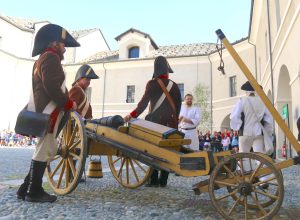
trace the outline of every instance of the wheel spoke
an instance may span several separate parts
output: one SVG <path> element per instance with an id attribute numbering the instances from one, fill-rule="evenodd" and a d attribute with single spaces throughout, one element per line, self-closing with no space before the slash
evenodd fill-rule
<path id="1" fill-rule="evenodd" d="M 139 179 L 135 169 L 133 163 L 131 159 L 129 159 L 130 164 L 135 177 L 137 181 L 138 183 L 139 181 Z"/>
<path id="2" fill-rule="evenodd" d="M 56 188 L 59 188 L 61 184 L 62 179 L 64 174 L 65 168 L 65 163 L 63 163 L 62 169 L 59 175 L 59 177 Z"/>
<path id="3" fill-rule="evenodd" d="M 79 160 L 81 160 L 81 157 L 78 155 L 72 152 L 69 152 L 69 155 Z"/>
<path id="4" fill-rule="evenodd" d="M 269 183 L 269 185 L 277 186 L 278 188 L 278 184 L 276 183 Z"/>
<path id="5" fill-rule="evenodd" d="M 79 141 L 76 141 L 73 145 L 69 147 L 69 151 L 71 151 L 76 147 L 78 146 L 81 141 L 82 140 L 77 140 Z"/>
<path id="6" fill-rule="evenodd" d="M 261 181 L 260 181 L 254 184 L 253 185 L 253 186 L 257 186 L 264 183 L 267 183 L 277 178 L 275 177 L 273 177 L 267 180 Z M 278 184 L 274 184 L 272 185 L 276 185 Z M 269 184 L 271 184 L 270 182 Z"/>
<path id="7" fill-rule="evenodd" d="M 147 172 L 137 160 L 133 159 L 134 162 L 138 165 L 141 170 L 145 173 Z"/>
<path id="8" fill-rule="evenodd" d="M 75 136 L 78 130 L 78 126 L 76 123 L 74 130 L 73 130 L 70 138 L 68 142 L 67 143 L 68 148 L 74 141 Z"/>
<path id="9" fill-rule="evenodd" d="M 114 161 L 111 163 L 114 164 L 122 158 L 120 157 L 119 157 Z"/>
<path id="10" fill-rule="evenodd" d="M 238 202 L 242 199 L 238 198 L 233 205 L 229 211 L 228 214 L 230 216 L 233 210 L 234 210 L 238 203 Z"/>
<path id="11" fill-rule="evenodd" d="M 251 183 L 256 174 L 262 166 L 263 164 L 262 165 L 261 161 L 259 165 L 252 174 L 250 178 L 250 181 Z"/>
<path id="12" fill-rule="evenodd" d="M 71 172 L 73 176 L 73 178 L 75 178 L 76 172 L 76 171 L 73 160 L 69 157 L 68 158 L 68 162 L 71 169 Z"/>
<path id="13" fill-rule="evenodd" d="M 233 187 L 237 187 L 237 185 L 235 184 L 230 183 L 218 180 L 217 180 L 214 182 L 220 185 L 230 186 Z"/>
<path id="14" fill-rule="evenodd" d="M 53 177 L 58 170 L 62 164 L 64 160 L 63 159 L 62 157 L 60 161 L 61 162 L 59 162 L 53 171 L 50 176 L 50 178 L 54 178 Z"/>
<path id="15" fill-rule="evenodd" d="M 223 165 L 227 172 L 239 183 L 240 181 L 236 176 L 236 174 L 235 176 L 233 172 L 232 174 L 232 172 L 225 164 Z"/>
<path id="16" fill-rule="evenodd" d="M 68 160 L 69 159 L 65 160 L 65 165 L 66 169 L 64 170 L 66 170 L 65 179 L 65 186 L 67 189 L 69 185 L 70 175 L 70 168 L 68 164 Z"/>
<path id="17" fill-rule="evenodd" d="M 120 176 L 122 172 L 123 167 L 125 162 L 125 158 L 122 158 L 121 160 L 122 162 L 119 170 L 117 175 L 120 179 Z"/>
<path id="18" fill-rule="evenodd" d="M 258 207 L 260 209 L 264 215 L 268 214 L 266 212 L 259 202 L 254 196 L 251 192 L 252 199 Z"/>
<path id="19" fill-rule="evenodd" d="M 224 199 L 237 193 L 237 189 L 233 191 L 226 195 L 216 198 L 217 201 L 223 200 Z"/>
<path id="20" fill-rule="evenodd" d="M 241 157 L 239 162 L 241 163 L 237 163 L 241 170 L 241 173 L 243 177 L 243 180 L 245 180 L 244 167 L 243 160 Z"/>
<path id="21" fill-rule="evenodd" d="M 266 196 L 272 199 L 276 199 L 275 200 L 279 199 L 279 197 L 265 192 L 254 189 L 254 193 L 255 192 L 262 195 Z"/>
<path id="22" fill-rule="evenodd" d="M 64 141 L 62 142 L 67 143 L 67 125 L 65 125 L 65 127 L 63 129 L 63 135 L 62 133 L 63 140 L 60 141 Z"/>

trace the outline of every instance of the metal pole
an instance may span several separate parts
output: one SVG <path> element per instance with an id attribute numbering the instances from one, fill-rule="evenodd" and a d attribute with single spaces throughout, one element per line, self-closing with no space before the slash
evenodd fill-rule
<path id="1" fill-rule="evenodd" d="M 275 104 L 274 101 L 274 86 L 273 71 L 273 67 L 272 50 L 271 36 L 270 19 L 270 15 L 269 4 L 269 0 L 267 0 L 267 7 L 268 29 L 268 37 L 269 49 L 270 65 L 270 73 L 271 81 L 272 97 L 272 101 L 273 105 Z M 273 134 L 275 134 L 275 122 L 273 119 Z M 276 138 L 275 141 L 275 147 L 276 145 Z M 275 150 L 276 152 L 276 149 Z"/>
<path id="2" fill-rule="evenodd" d="M 103 88 L 103 93 L 102 108 L 102 117 L 104 117 L 104 112 L 105 108 L 104 104 L 105 106 L 105 98 L 106 84 L 106 73 L 107 71 L 104 65 L 104 61 L 102 64 L 103 64 L 104 73 Z"/>

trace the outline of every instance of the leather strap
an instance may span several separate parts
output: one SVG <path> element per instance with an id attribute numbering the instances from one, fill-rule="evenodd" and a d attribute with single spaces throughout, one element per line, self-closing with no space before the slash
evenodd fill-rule
<path id="1" fill-rule="evenodd" d="M 153 109 L 152 108 L 152 111 L 150 107 L 150 112 L 152 113 L 156 111 L 160 106 L 166 97 L 165 93 L 162 93 L 161 97 L 159 99 L 156 103 Z M 170 91 L 173 85 L 173 82 L 171 81 L 170 80 L 166 88 L 168 92 Z"/>
<path id="2" fill-rule="evenodd" d="M 162 89 L 166 96 L 174 112 L 176 113 L 176 110 L 174 102 L 170 95 L 161 79 L 159 79 L 157 80 Z"/>
<path id="3" fill-rule="evenodd" d="M 177 124 L 177 114 L 175 105 L 173 100 L 165 86 L 161 79 L 158 78 L 157 80 L 159 84 L 166 96 L 172 108 L 175 115 L 174 116 L 175 121 Z"/>

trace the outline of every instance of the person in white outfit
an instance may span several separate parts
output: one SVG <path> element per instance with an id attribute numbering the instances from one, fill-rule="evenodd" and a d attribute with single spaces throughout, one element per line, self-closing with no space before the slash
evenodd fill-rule
<path id="1" fill-rule="evenodd" d="M 239 142 L 240 152 L 250 152 L 252 146 L 254 152 L 258 152 L 265 153 L 264 143 L 263 138 L 261 125 L 258 123 L 262 123 L 266 130 L 271 134 L 273 130 L 273 120 L 271 115 L 261 100 L 260 97 L 256 96 L 255 92 L 249 81 L 248 81 L 242 85 L 241 89 L 246 91 L 246 96 L 241 98 L 237 103 L 234 108 L 230 116 L 230 125 L 233 130 L 239 131 Z"/>
<path id="2" fill-rule="evenodd" d="M 273 130 L 273 121 L 272 117 L 270 113 L 265 106 L 260 98 L 256 94 L 254 90 L 249 81 L 248 81 L 242 85 L 241 89 L 246 91 L 246 96 L 241 98 L 236 104 L 230 116 L 230 125 L 233 130 L 239 131 L 239 152 L 250 152 L 252 146 L 254 152 L 266 153 L 263 136 L 262 129 L 260 122 L 262 124 L 267 132 L 271 134 Z M 263 177 L 259 179 L 263 180 Z"/>
<path id="3" fill-rule="evenodd" d="M 193 96 L 190 94 L 186 94 L 184 99 L 185 105 L 182 105 L 181 110 L 179 116 L 179 130 L 185 134 L 185 138 L 187 139 L 191 139 L 191 144 L 186 146 L 187 147 L 193 150 L 199 150 L 199 142 L 197 130 L 197 126 L 199 125 L 201 118 L 201 111 L 199 107 L 195 106 L 193 106 Z"/>

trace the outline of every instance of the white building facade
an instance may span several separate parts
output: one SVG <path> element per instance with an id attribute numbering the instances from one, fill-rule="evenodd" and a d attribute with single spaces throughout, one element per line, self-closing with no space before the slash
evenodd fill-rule
<path id="1" fill-rule="evenodd" d="M 244 93 L 239 87 L 247 80 L 242 72 L 225 49 L 222 54 L 225 65 L 225 76 L 218 69 L 220 58 L 214 44 L 197 44 L 166 46 L 157 46 L 150 35 L 135 29 L 130 29 L 115 38 L 119 43 L 119 50 L 111 52 L 100 30 L 94 29 L 78 35 L 78 40 L 85 48 L 68 52 L 64 66 L 66 74 L 68 87 L 70 88 L 77 70 L 84 62 L 91 65 L 100 78 L 92 81 L 89 91 L 95 117 L 99 117 L 118 114 L 124 116 L 133 110 L 143 95 L 147 81 L 152 78 L 154 60 L 157 55 L 165 55 L 174 71 L 169 77 L 179 84 L 183 94 L 192 93 L 198 83 L 206 85 L 211 91 L 210 105 L 212 114 L 211 129 L 217 131 L 229 127 L 229 115 L 234 105 Z M 235 42 L 234 47 L 264 90 L 279 112 L 281 112 L 284 105 L 288 105 L 290 128 L 296 137 L 298 133 L 296 121 L 300 115 L 300 101 L 297 97 L 300 92 L 300 63 L 298 59 L 300 32 L 300 0 L 252 0 L 251 15 L 248 38 Z M 30 58 L 35 30 L 23 29 L 0 17 L 0 63 L 2 67 L 1 76 L 8 83 L 0 88 L 2 99 L 6 104 L 6 108 L 1 110 L 1 121 L 0 128 L 13 128 L 17 113 L 27 102 L 30 85 L 31 71 L 34 60 Z M 281 158 L 281 146 L 284 140 L 284 134 L 275 126 L 277 157 Z M 4 45 L 6 36 L 14 36 L 22 38 L 26 45 L 14 44 L 8 40 Z M 96 44 L 97 48 L 91 48 Z"/>

